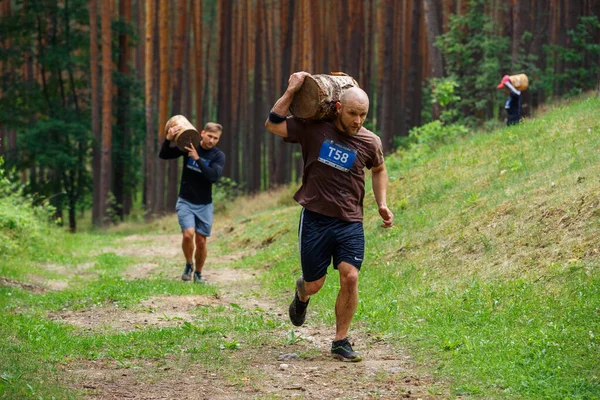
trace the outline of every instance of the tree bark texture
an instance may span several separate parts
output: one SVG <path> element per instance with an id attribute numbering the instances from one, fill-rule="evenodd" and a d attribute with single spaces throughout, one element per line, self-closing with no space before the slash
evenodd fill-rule
<path id="1" fill-rule="evenodd" d="M 101 21 L 102 41 L 102 138 L 101 151 L 100 202 L 100 216 L 102 225 L 107 224 L 109 200 L 111 189 L 112 127 L 112 92 L 113 88 L 112 81 L 113 62 L 112 61 L 112 40 L 111 21 L 113 4 L 113 0 L 107 0 L 102 3 Z"/>
<path id="2" fill-rule="evenodd" d="M 428 53 L 429 73 L 429 78 L 440 78 L 444 75 L 442 55 L 440 49 L 435 44 L 436 39 L 442 32 L 442 27 L 439 22 L 439 16 L 438 11 L 440 8 L 436 0 L 423 0 L 423 8 L 425 20 L 427 36 L 427 49 Z M 432 108 L 432 119 L 439 119 L 441 111 L 440 105 L 436 103 Z"/>
<path id="3" fill-rule="evenodd" d="M 158 118 L 158 140 L 159 146 L 164 141 L 165 133 L 163 128 L 168 118 L 169 80 L 170 50 L 169 41 L 169 9 L 167 0 L 159 0 L 158 22 L 159 28 L 159 67 Z M 167 165 L 167 161 L 159 159 L 157 165 L 155 188 L 156 189 L 155 198 L 157 212 L 161 214 L 166 213 L 165 192 L 165 185 Z"/>
<path id="4" fill-rule="evenodd" d="M 232 121 L 231 108 L 231 90 L 230 86 L 232 78 L 231 70 L 232 58 L 232 25 L 231 21 L 232 3 L 230 0 L 219 0 L 218 3 L 218 29 L 219 33 L 218 38 L 218 73 L 217 102 L 218 106 L 217 111 L 217 120 L 223 127 L 224 131 L 220 140 L 219 146 L 224 152 L 226 156 L 226 164 L 224 170 L 225 175 L 230 174 L 234 166 L 231 161 L 233 158 L 233 145 L 231 125 Z"/>
<path id="5" fill-rule="evenodd" d="M 188 0 L 179 0 L 172 19 L 175 26 L 175 37 L 172 38 L 172 45 L 173 53 L 170 59 L 172 60 L 173 76 L 171 88 L 172 92 L 171 109 L 171 114 L 181 114 L 182 110 L 183 90 L 182 86 L 183 74 L 183 64 L 185 39 L 184 38 L 187 26 L 186 24 L 188 12 Z M 167 196 L 166 209 L 170 211 L 175 209 L 178 195 L 179 181 L 179 167 L 180 161 L 176 159 L 168 161 Z"/>
<path id="6" fill-rule="evenodd" d="M 154 103 L 154 53 L 155 12 L 156 0 L 146 0 L 145 5 L 145 40 L 144 44 L 145 50 L 144 76 L 145 92 L 145 111 L 146 133 L 144 162 L 145 166 L 144 193 L 144 203 L 146 210 L 146 217 L 152 217 L 156 212 L 155 191 L 154 189 L 156 180 L 155 171 L 155 167 L 157 163 L 157 159 L 155 146 L 156 142 L 154 115 L 155 115 Z"/>
<path id="7" fill-rule="evenodd" d="M 203 97 L 204 91 L 204 77 L 205 73 L 204 68 L 204 57 L 205 59 L 203 42 L 202 1 L 192 1 L 192 10 L 193 20 L 192 24 L 193 28 L 193 48 L 194 50 L 192 54 L 194 59 L 195 87 L 195 116 L 196 126 L 201 129 L 204 125 L 204 117 L 203 113 L 204 101 Z"/>
<path id="8" fill-rule="evenodd" d="M 90 56 L 91 110 L 91 127 L 94 140 L 93 144 L 92 165 L 93 194 L 92 221 L 95 226 L 101 226 L 102 222 L 101 207 L 102 196 L 101 181 L 101 147 L 102 139 L 100 111 L 99 64 L 98 33 L 98 0 L 89 0 L 90 36 Z"/>
<path id="9" fill-rule="evenodd" d="M 114 141 L 117 152 L 113 152 L 113 175 L 115 202 L 116 202 L 114 212 L 122 222 L 125 216 L 129 213 L 131 206 L 131 191 L 126 185 L 127 172 L 126 169 L 126 164 L 129 159 L 128 153 L 131 148 L 131 144 L 130 109 L 130 96 L 129 83 L 125 84 L 119 85 L 117 93 L 117 118 L 116 125 L 121 128 L 119 137 L 115 137 Z M 129 78 L 130 72 L 129 66 L 130 56 L 129 36 L 123 31 L 119 33 L 119 50 L 118 69 L 121 75 L 121 79 Z M 131 23 L 131 0 L 120 0 L 119 5 L 119 16 L 125 24 Z"/>
<path id="10" fill-rule="evenodd" d="M 393 146 L 394 127 L 393 125 L 394 117 L 392 100 L 394 88 L 391 83 L 400 78 L 399 76 L 394 76 L 393 59 L 393 34 L 394 8 L 392 0 L 384 0 L 382 8 L 383 12 L 383 28 L 382 33 L 384 46 L 380 49 L 382 66 L 382 96 L 381 125 L 380 130 L 383 149 L 387 152 L 391 150 Z"/>

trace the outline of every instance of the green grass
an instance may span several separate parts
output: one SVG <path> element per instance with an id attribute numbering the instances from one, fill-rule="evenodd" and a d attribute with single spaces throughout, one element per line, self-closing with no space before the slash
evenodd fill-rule
<path id="1" fill-rule="evenodd" d="M 395 227 L 383 230 L 369 188 L 365 203 L 366 257 L 360 277 L 360 304 L 352 327 L 408 351 L 416 359 L 419 372 L 432 375 L 456 397 L 478 399 L 600 399 L 600 242 L 600 156 L 600 99 L 591 98 L 564 104 L 522 124 L 488 133 L 475 132 L 458 142 L 438 147 L 435 152 L 420 150 L 419 157 L 387 156 L 390 179 L 388 202 L 395 215 Z M 132 331 L 85 331 L 52 321 L 46 313 L 110 307 L 134 310 L 142 300 L 161 295 L 217 295 L 215 287 L 186 285 L 168 278 L 124 280 L 121 273 L 146 258 L 116 254 L 124 234 L 148 235 L 149 247 L 154 235 L 177 230 L 171 218 L 146 225 L 133 224 L 75 235 L 52 229 L 26 239 L 22 232 L 4 229 L 2 234 L 22 240 L 0 255 L 0 277 L 29 283 L 32 274 L 70 282 L 66 290 L 38 292 L 12 286 L 0 286 L 0 398 L 79 398 L 82 394 L 68 391 L 63 371 L 82 362 L 114 362 L 120 368 L 143 368 L 146 363 L 184 367 L 192 363 L 225 376 L 232 385 L 240 384 L 241 377 L 254 376 L 247 359 L 235 355 L 242 350 L 259 353 L 266 348 L 280 348 L 300 340 L 283 320 L 260 310 L 250 311 L 235 305 L 194 308 L 194 321 L 164 328 L 142 328 Z M 299 206 L 289 204 L 290 189 L 270 199 L 241 200 L 215 218 L 221 232 L 211 244 L 211 251 L 228 254 L 255 248 L 256 252 L 232 263 L 230 267 L 262 272 L 258 296 L 268 296 L 284 310 L 300 270 L 297 243 Z M 333 306 L 339 285 L 337 273 L 331 272 L 323 290 L 310 301 L 309 316 L 311 322 L 334 326 Z M 91 263 L 92 278 L 73 276 L 68 268 Z M 158 263 L 176 268 L 176 260 L 156 259 Z M 39 266 L 54 264 L 67 267 L 56 270 Z"/>
<path id="2" fill-rule="evenodd" d="M 355 321 L 357 327 L 383 337 L 390 337 L 401 346 L 406 346 L 441 379 L 451 379 L 454 394 L 476 398 L 587 399 L 600 398 L 600 341 L 600 282 L 597 234 L 600 230 L 600 182 L 598 149 L 600 145 L 599 99 L 589 99 L 559 107 L 541 118 L 486 134 L 474 133 L 463 141 L 443 147 L 416 160 L 388 157 L 388 167 L 391 178 L 389 202 L 396 215 L 394 228 L 381 230 L 372 195 L 367 195 L 365 224 L 368 248 L 360 284 L 361 299 Z M 293 278 L 299 271 L 295 232 L 288 233 L 274 249 L 268 249 L 266 258 L 275 262 L 263 280 L 272 293 L 288 296 Z M 334 324 L 333 306 L 339 285 L 333 273 L 323 289 L 311 302 L 311 317 L 327 324 Z M 260 241 L 274 220 L 255 215 L 242 231 L 223 240 L 233 247 Z M 278 226 L 296 227 L 298 210 L 294 208 L 278 212 Z"/>

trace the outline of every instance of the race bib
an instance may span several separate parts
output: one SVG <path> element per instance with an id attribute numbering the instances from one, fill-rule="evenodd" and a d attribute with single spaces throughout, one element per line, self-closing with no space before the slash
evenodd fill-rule
<path id="1" fill-rule="evenodd" d="M 357 154 L 356 150 L 335 142 L 327 138 L 323 143 L 320 150 L 318 161 L 342 171 L 347 172 L 351 169 L 355 160 Z"/>

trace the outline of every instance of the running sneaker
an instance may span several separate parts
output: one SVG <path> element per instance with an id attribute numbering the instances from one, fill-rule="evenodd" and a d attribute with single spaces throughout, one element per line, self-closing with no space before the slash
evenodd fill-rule
<path id="1" fill-rule="evenodd" d="M 296 326 L 302 326 L 305 320 L 307 307 L 310 300 L 310 298 L 305 302 L 300 301 L 298 294 L 300 292 L 304 293 L 304 281 L 302 276 L 297 279 L 296 284 L 296 288 L 294 298 L 292 302 L 289 307 L 289 315 L 291 322 Z"/>
<path id="2" fill-rule="evenodd" d="M 193 264 L 191 263 L 186 263 L 185 269 L 181 277 L 182 280 L 185 281 L 190 281 L 192 278 Z"/>
<path id="3" fill-rule="evenodd" d="M 206 282 L 199 271 L 195 271 L 193 275 L 193 282 L 197 284 L 205 284 Z"/>
<path id="4" fill-rule="evenodd" d="M 332 346 L 331 351 L 333 357 L 341 361 L 360 362 L 362 359 L 359 353 L 353 351 L 352 347 L 350 343 L 347 338 L 341 340 L 332 342 Z"/>

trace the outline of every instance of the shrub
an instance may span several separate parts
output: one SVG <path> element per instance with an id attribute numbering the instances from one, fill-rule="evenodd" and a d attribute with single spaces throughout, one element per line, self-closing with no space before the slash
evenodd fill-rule
<path id="1" fill-rule="evenodd" d="M 49 207 L 41 206 L 34 206 L 31 196 L 24 196 L 21 186 L 11 179 L 12 175 L 4 169 L 4 161 L 0 156 L 0 254 L 6 256 L 13 254 L 20 249 L 27 248 L 46 239 L 44 234 L 49 226 L 47 222 L 53 210 Z"/>

